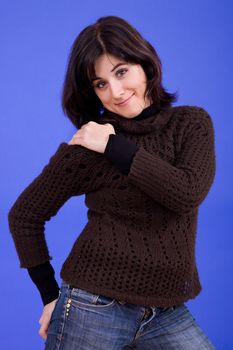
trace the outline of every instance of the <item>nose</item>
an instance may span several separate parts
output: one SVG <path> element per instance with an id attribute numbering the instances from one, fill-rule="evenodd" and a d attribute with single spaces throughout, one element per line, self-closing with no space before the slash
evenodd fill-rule
<path id="1" fill-rule="evenodd" d="M 113 98 L 116 99 L 121 98 L 124 94 L 124 89 L 122 84 L 121 81 L 114 81 L 110 83 L 110 87 L 111 93 Z"/>

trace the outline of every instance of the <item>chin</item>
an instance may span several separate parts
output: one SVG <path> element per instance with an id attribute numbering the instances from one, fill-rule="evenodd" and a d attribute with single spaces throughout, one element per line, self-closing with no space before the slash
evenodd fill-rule
<path id="1" fill-rule="evenodd" d="M 143 108 L 138 108 L 140 109 L 135 109 L 131 111 L 125 113 L 125 117 L 132 118 L 133 118 L 139 115 L 143 110 Z"/>
<path id="2" fill-rule="evenodd" d="M 130 107 L 116 109 L 114 108 L 107 109 L 123 117 L 128 118 L 128 119 L 133 118 L 140 114 L 143 110 L 143 108 L 141 107 L 135 108 L 134 106 L 133 108 L 129 106 Z"/>

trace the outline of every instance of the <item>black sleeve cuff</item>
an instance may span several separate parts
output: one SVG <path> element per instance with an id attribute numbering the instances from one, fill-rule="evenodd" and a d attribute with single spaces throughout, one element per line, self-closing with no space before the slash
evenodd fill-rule
<path id="1" fill-rule="evenodd" d="M 137 145 L 126 139 L 123 135 L 119 134 L 111 134 L 110 133 L 108 142 L 105 149 L 104 154 L 110 162 L 114 164 L 120 171 L 126 175 L 129 173 L 132 161 L 135 154 L 139 148 Z"/>
<path id="2" fill-rule="evenodd" d="M 55 273 L 53 268 L 49 261 L 47 261 L 47 262 L 34 267 L 31 267 L 27 269 L 30 276 L 33 282 L 34 282 L 38 289 L 40 293 L 42 300 L 43 304 L 45 305 L 58 298 L 59 292 L 59 288 L 57 282 L 55 278 Z"/>

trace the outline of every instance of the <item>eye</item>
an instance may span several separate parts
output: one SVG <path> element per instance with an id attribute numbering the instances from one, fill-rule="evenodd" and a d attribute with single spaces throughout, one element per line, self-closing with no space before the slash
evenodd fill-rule
<path id="1" fill-rule="evenodd" d="M 125 68 L 121 69 L 116 72 L 116 75 L 120 76 L 120 77 L 124 75 L 125 75 L 125 73 L 129 70 Z"/>
<path id="2" fill-rule="evenodd" d="M 118 69 L 120 70 L 116 71 L 116 75 L 117 77 L 121 77 L 125 75 L 128 70 L 127 68 L 122 68 L 124 69 Z M 98 89 L 103 89 L 106 85 L 104 81 L 100 81 L 93 86 Z"/>
<path id="3" fill-rule="evenodd" d="M 104 87 L 105 83 L 100 81 L 101 82 L 98 82 L 95 86 L 95 88 L 102 89 Z"/>

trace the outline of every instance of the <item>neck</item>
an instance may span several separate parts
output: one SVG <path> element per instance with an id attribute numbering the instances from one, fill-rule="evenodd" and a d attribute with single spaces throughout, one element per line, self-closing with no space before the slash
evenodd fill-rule
<path id="1" fill-rule="evenodd" d="M 107 116 L 111 115 L 121 119 L 123 118 L 129 120 L 141 120 L 153 115 L 156 115 L 160 110 L 155 104 L 151 104 L 143 109 L 139 114 L 133 117 L 129 118 L 126 117 L 118 114 L 114 112 L 110 111 L 106 109 L 105 110 L 103 114 L 103 116 Z"/>
<path id="2" fill-rule="evenodd" d="M 172 111 L 171 107 L 162 108 L 158 108 L 153 104 L 144 109 L 142 112 L 133 118 L 126 118 L 108 110 L 105 110 L 98 121 L 100 124 L 104 124 L 108 123 L 112 124 L 114 128 L 117 133 L 141 134 L 145 134 L 152 133 L 161 127 L 170 119 Z"/>

